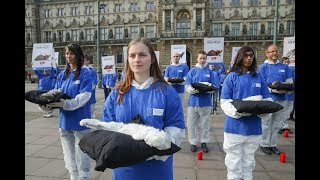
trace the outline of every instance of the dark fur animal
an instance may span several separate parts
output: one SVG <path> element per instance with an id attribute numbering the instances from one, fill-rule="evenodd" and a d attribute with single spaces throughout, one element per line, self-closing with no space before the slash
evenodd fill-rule
<path id="1" fill-rule="evenodd" d="M 61 99 L 71 99 L 71 97 L 65 94 L 60 91 L 56 91 L 40 90 L 30 90 L 25 93 L 25 100 L 26 100 L 33 103 L 41 105 L 45 105 L 53 102 L 57 102 Z"/>

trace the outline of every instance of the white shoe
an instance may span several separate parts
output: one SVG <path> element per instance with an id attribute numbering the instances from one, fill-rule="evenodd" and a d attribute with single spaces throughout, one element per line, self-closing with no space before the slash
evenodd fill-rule
<path id="1" fill-rule="evenodd" d="M 44 115 L 45 118 L 49 118 L 53 116 L 52 114 L 48 114 Z"/>
<path id="2" fill-rule="evenodd" d="M 213 112 L 215 113 L 213 114 L 218 115 L 218 112 L 216 111 Z"/>

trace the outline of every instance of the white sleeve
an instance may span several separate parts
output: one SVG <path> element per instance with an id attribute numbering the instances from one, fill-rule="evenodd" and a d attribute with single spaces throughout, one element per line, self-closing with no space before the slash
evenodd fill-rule
<path id="1" fill-rule="evenodd" d="M 285 80 L 285 83 L 292 84 L 293 82 L 293 78 L 289 78 Z"/>
<path id="2" fill-rule="evenodd" d="M 167 136 L 171 141 L 173 143 L 177 145 L 178 146 L 180 145 L 182 141 L 185 136 L 185 129 L 181 129 L 176 127 L 172 127 L 173 126 L 169 127 L 166 127 L 164 130 L 167 135 Z"/>
<path id="3" fill-rule="evenodd" d="M 72 111 L 79 108 L 84 106 L 89 100 L 91 96 L 92 93 L 90 92 L 83 92 L 85 93 L 81 93 L 77 95 L 74 99 L 66 99 L 63 106 L 63 109 L 68 111 Z"/>
<path id="4" fill-rule="evenodd" d="M 220 104 L 221 108 L 224 112 L 225 114 L 229 116 L 237 119 L 241 117 L 241 114 L 236 112 L 238 110 L 230 103 L 234 100 L 230 99 L 220 99 Z"/>
<path id="5" fill-rule="evenodd" d="M 167 136 L 171 141 L 173 143 L 177 145 L 177 146 L 181 146 L 180 145 L 182 141 L 185 136 L 185 129 L 181 129 L 176 127 L 166 127 L 164 130 Z M 160 156 L 157 155 L 150 157 L 148 160 L 154 159 L 163 161 L 164 162 L 168 159 L 169 155 Z"/>

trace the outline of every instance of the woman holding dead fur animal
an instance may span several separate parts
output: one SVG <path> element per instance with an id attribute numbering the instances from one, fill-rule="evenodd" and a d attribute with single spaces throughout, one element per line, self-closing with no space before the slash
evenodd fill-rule
<path id="1" fill-rule="evenodd" d="M 88 103 L 91 96 L 92 88 L 92 78 L 90 70 L 84 63 L 84 56 L 81 48 L 78 44 L 72 43 L 65 46 L 66 68 L 58 76 L 56 81 L 55 90 L 61 90 L 61 92 L 71 97 L 73 99 L 65 99 L 67 100 L 60 99 L 60 102 L 55 102 L 47 104 L 47 108 L 59 107 L 59 130 L 66 167 L 69 171 L 71 180 L 88 180 L 91 173 L 91 158 L 81 150 L 78 145 L 79 142 L 82 137 L 92 130 L 79 124 L 82 119 L 91 118 L 90 103 Z"/>
<path id="2" fill-rule="evenodd" d="M 168 138 L 174 143 L 179 146 L 184 136 L 184 130 L 185 126 L 184 122 L 183 111 L 180 99 L 174 88 L 167 83 L 161 74 L 157 59 L 154 51 L 150 42 L 143 38 L 136 38 L 129 43 L 127 52 L 128 54 L 126 62 L 125 77 L 108 96 L 104 104 L 102 115 L 102 120 L 106 122 L 114 121 L 117 122 L 130 122 L 138 113 L 145 124 L 165 131 Z M 112 169 L 112 174 L 113 180 L 173 180 L 173 155 L 169 156 L 155 156 L 151 159 L 131 166 Z"/>

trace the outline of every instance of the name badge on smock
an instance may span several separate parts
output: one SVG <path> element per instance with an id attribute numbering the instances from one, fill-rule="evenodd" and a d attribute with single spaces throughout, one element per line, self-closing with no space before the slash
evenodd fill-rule
<path id="1" fill-rule="evenodd" d="M 76 80 L 75 82 L 74 80 L 74 84 L 80 84 L 80 80 Z"/>
<path id="2" fill-rule="evenodd" d="M 209 77 L 211 76 L 208 74 L 204 76 Z"/>
<path id="3" fill-rule="evenodd" d="M 261 84 L 259 83 L 253 83 L 253 87 L 256 87 L 261 88 Z"/>
<path id="4" fill-rule="evenodd" d="M 148 116 L 163 116 L 164 110 L 164 109 L 150 108 L 148 108 L 147 113 Z"/>
<path id="5" fill-rule="evenodd" d="M 280 72 L 284 72 L 286 71 L 282 69 L 280 70 L 278 71 Z"/>
<path id="6" fill-rule="evenodd" d="M 178 70 L 178 72 L 182 72 L 182 70 Z"/>

